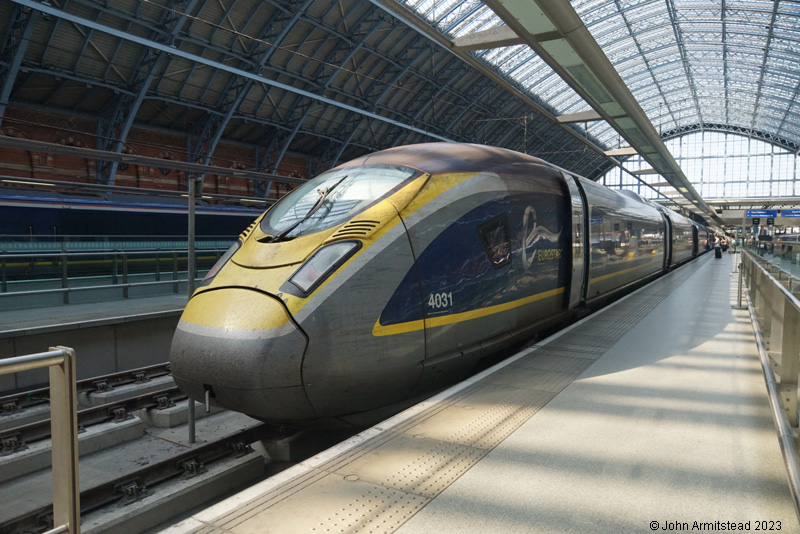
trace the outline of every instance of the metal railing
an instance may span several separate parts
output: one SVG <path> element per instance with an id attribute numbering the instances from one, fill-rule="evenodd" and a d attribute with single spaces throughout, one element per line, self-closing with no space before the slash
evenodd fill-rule
<path id="1" fill-rule="evenodd" d="M 794 278 L 773 264 L 747 250 L 743 250 L 740 274 L 740 284 L 744 286 L 744 292 L 750 312 L 775 422 L 797 514 L 800 519 L 800 455 L 798 451 L 798 375 L 800 371 L 800 301 L 796 292 L 800 289 Z"/>
<path id="2" fill-rule="evenodd" d="M 10 358 L 0 359 L 0 374 L 7 374 L 49 367 L 51 409 L 53 512 L 54 528 L 43 534 L 80 534 L 80 498 L 79 487 L 76 364 L 75 350 L 65 347 L 52 347 L 48 352 Z"/>
<path id="3" fill-rule="evenodd" d="M 116 236 L 102 235 L 19 235 L 5 234 L 0 237 L 0 253 L 21 253 L 96 252 L 104 252 L 126 250 L 156 250 L 187 249 L 187 237 L 178 235 L 172 236 L 120 235 Z M 236 238 L 229 236 L 208 236 L 204 235 L 197 238 L 195 242 L 198 248 L 220 248 L 227 249 Z"/>
<path id="4" fill-rule="evenodd" d="M 24 296 L 62 294 L 64 305 L 70 302 L 69 296 L 71 292 L 116 289 L 121 289 L 123 298 L 128 298 L 129 288 L 171 285 L 173 293 L 178 293 L 182 284 L 187 283 L 187 250 L 151 250 L 141 251 L 77 252 L 22 254 L 0 254 L 0 296 Z M 215 248 L 211 249 L 200 249 L 196 252 L 202 259 L 199 269 L 194 272 L 196 276 L 211 267 L 226 249 Z M 38 289 L 18 289 L 13 286 L 20 284 L 46 284 L 57 287 Z M 14 277 L 20 277 L 23 272 L 27 279 L 14 282 Z M 153 280 L 135 281 L 143 277 Z M 138 269 L 132 269 L 131 265 L 136 265 Z"/>
<path id="5" fill-rule="evenodd" d="M 775 268 L 784 272 L 788 282 L 792 284 L 792 291 L 800 290 L 800 266 L 798 266 L 798 258 L 800 258 L 800 250 L 797 245 L 793 246 L 779 247 L 770 242 L 768 248 L 766 242 L 759 245 L 751 245 L 745 246 L 753 255 L 759 258 L 759 262 L 765 266 L 772 265 L 769 269 L 770 272 L 775 272 Z"/>

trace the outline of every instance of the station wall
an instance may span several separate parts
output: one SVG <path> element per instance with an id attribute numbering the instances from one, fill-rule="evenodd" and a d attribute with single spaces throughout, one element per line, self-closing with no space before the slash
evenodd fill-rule
<path id="1" fill-rule="evenodd" d="M 9 108 L 4 119 L 0 134 L 65 145 L 97 149 L 97 141 L 94 134 L 88 133 L 96 130 L 96 124 L 91 120 L 27 109 Z M 82 183 L 96 183 L 97 162 L 91 159 L 12 149 L 0 147 L 0 176 L 68 181 Z M 187 162 L 187 138 L 168 132 L 133 128 L 126 141 L 125 153 Z M 116 172 L 116 184 L 122 186 L 167 190 L 186 191 L 184 172 L 172 169 L 121 164 Z M 255 170 L 256 166 L 256 149 L 250 146 L 219 143 L 210 164 L 235 169 Z M 207 193 L 240 196 L 256 196 L 251 179 L 220 175 L 205 175 L 203 192 Z M 277 171 L 278 175 L 307 179 L 309 165 L 308 158 L 296 155 L 285 155 Z M 292 188 L 287 184 L 273 184 L 270 197 L 281 197 Z"/>

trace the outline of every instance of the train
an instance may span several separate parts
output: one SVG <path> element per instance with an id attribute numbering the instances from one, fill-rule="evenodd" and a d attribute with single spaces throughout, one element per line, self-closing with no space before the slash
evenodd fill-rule
<path id="1" fill-rule="evenodd" d="M 499 148 L 470 144 L 429 143 L 382 150 L 338 166 L 301 185 L 255 220 L 207 275 L 188 302 L 173 337 L 170 359 L 173 378 L 191 398 L 228 408 L 274 424 L 309 427 L 362 426 L 372 424 L 433 392 L 464 378 L 486 358 L 584 310 L 588 310 L 705 252 L 709 236 L 707 227 L 629 192 L 617 192 L 534 157 Z"/>
<path id="2" fill-rule="evenodd" d="M 60 191 L 40 184 L 37 189 L 22 179 L 4 178 L 2 181 L 19 184 L 15 186 L 0 187 L 0 276 L 4 290 L 7 285 L 31 288 L 30 281 L 60 281 L 61 277 L 82 278 L 116 277 L 116 273 L 143 274 L 186 270 L 187 200 L 178 196 L 162 197 L 107 191 Z M 253 218 L 264 212 L 250 206 L 213 204 L 201 199 L 196 208 L 196 244 L 202 251 L 197 257 L 197 270 L 203 271 L 211 267 L 219 256 L 215 250 L 224 250 Z M 176 258 L 165 251 L 183 250 Z M 123 261 L 122 250 L 131 253 Z M 71 253 L 62 258 L 61 252 Z"/>
<path id="3" fill-rule="evenodd" d="M 105 236 L 116 236 L 130 233 L 133 228 L 138 236 L 156 237 L 179 234 L 186 235 L 187 219 L 187 198 L 146 196 L 136 194 L 102 191 L 57 191 L 38 185 L 38 189 L 24 184 L 24 179 L 7 179 L 6 182 L 17 183 L 22 185 L 0 187 L 0 238 L 10 239 L 61 236 L 96 236 L 100 228 Z M 237 236 L 245 226 L 263 211 L 240 205 L 215 205 L 201 199 L 197 201 L 196 216 L 196 232 L 198 236 Z"/>

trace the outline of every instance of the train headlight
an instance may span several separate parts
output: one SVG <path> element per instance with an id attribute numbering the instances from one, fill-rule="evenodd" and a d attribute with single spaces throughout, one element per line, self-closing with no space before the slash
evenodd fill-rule
<path id="1" fill-rule="evenodd" d="M 226 264 L 235 253 L 242 245 L 241 241 L 237 240 L 218 260 L 203 278 L 198 287 L 201 287 L 210 284 L 213 279 L 218 273 L 222 267 Z"/>
<path id="2" fill-rule="evenodd" d="M 361 247 L 361 243 L 357 241 L 344 241 L 331 244 L 317 250 L 288 280 L 305 294 L 309 294 Z"/>

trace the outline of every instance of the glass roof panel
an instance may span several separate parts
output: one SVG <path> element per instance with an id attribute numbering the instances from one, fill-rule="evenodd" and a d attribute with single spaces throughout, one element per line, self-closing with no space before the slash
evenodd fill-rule
<path id="1" fill-rule="evenodd" d="M 665 144 L 681 166 L 697 191 L 706 199 L 717 200 L 748 197 L 768 197 L 797 196 L 800 192 L 800 159 L 797 155 L 759 140 L 736 134 L 705 131 L 688 134 L 667 140 Z M 601 183 L 613 188 L 621 188 L 633 190 L 646 198 L 658 198 L 656 192 L 614 167 L 601 179 Z M 631 172 L 646 166 L 638 155 L 624 161 L 623 166 Z M 642 176 L 645 182 L 654 183 L 662 180 L 660 176 Z M 670 188 L 659 188 L 663 193 Z"/>
<path id="2" fill-rule="evenodd" d="M 800 146 L 800 131 L 797 126 L 800 108 L 800 3 L 795 0 L 728 0 L 723 4 L 716 0 L 569 0 L 589 31 L 604 51 L 655 126 L 666 131 L 712 123 L 744 128 L 758 128 L 786 146 Z M 588 109 L 583 100 L 526 46 L 474 53 L 551 106 L 558 114 Z M 477 0 L 399 0 L 423 16 L 442 32 L 452 37 L 499 26 L 503 22 Z M 588 130 L 599 139 L 616 142 L 617 135 L 607 123 L 590 124 Z"/>

